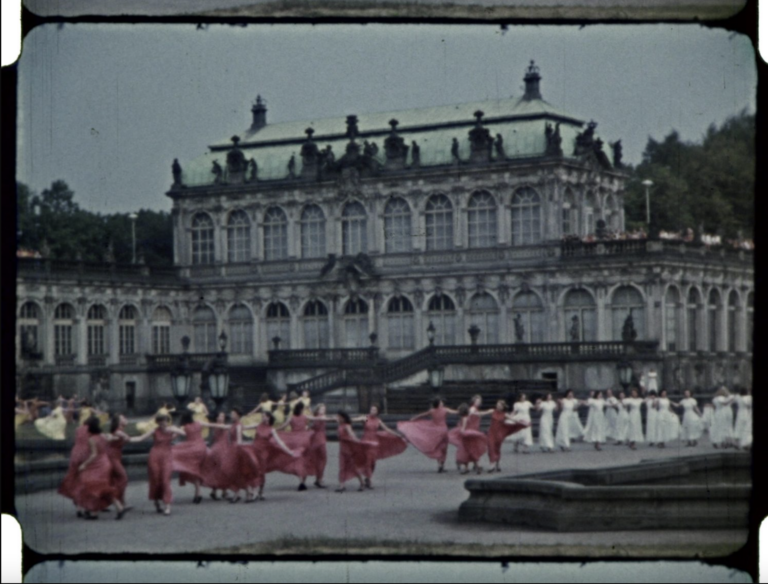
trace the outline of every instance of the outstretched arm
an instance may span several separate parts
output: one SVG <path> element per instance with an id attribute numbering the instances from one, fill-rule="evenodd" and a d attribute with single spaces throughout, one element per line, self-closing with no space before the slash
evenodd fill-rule
<path id="1" fill-rule="evenodd" d="M 399 438 L 403 438 L 403 436 L 398 432 L 388 427 L 384 422 L 380 420 L 379 423 L 380 427 L 385 431 Z"/>
<path id="2" fill-rule="evenodd" d="M 426 417 L 431 414 L 431 410 L 428 411 L 424 412 L 423 412 L 414 416 L 409 420 L 411 421 L 415 421 Z"/>
<path id="3" fill-rule="evenodd" d="M 155 430 L 153 429 L 139 436 L 129 437 L 129 441 L 133 443 L 142 441 L 149 437 L 153 434 Z"/>
<path id="4" fill-rule="evenodd" d="M 357 416 L 351 418 L 351 422 L 355 423 L 356 422 L 364 422 L 367 420 L 367 416 Z"/>
<path id="5" fill-rule="evenodd" d="M 296 458 L 299 456 L 294 451 L 290 450 L 280 438 L 275 430 L 273 428 L 272 432 L 272 436 L 278 445 L 284 452 L 293 457 Z"/>
<path id="6" fill-rule="evenodd" d="M 222 424 L 203 422 L 198 422 L 201 426 L 206 428 L 223 429 L 228 429 L 232 426 L 228 424 Z"/>

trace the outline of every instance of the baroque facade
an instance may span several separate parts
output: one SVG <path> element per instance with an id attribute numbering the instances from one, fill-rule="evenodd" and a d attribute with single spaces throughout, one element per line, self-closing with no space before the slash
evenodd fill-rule
<path id="1" fill-rule="evenodd" d="M 364 382 L 343 372 L 375 363 L 380 378 L 368 382 L 404 386 L 422 382 L 426 365 L 438 358 L 452 380 L 551 379 L 561 388 L 600 389 L 617 385 L 616 363 L 630 358 L 637 375 L 655 367 L 667 387 L 708 389 L 718 383 L 751 384 L 753 263 L 751 252 L 713 250 L 701 244 L 645 239 L 579 239 L 605 230 L 624 231 L 624 182 L 620 143 L 611 144 L 612 160 L 605 154 L 594 122 L 584 123 L 541 99 L 539 71 L 532 62 L 525 75 L 525 93 L 521 98 L 314 121 L 267 124 L 265 102 L 256 99 L 251 126 L 239 136 L 212 145 L 205 157 L 182 164 L 174 160 L 172 189 L 175 267 L 161 270 L 144 266 L 98 266 L 33 259 L 19 260 L 17 363 L 23 375 L 45 381 L 52 391 L 85 394 L 102 378 L 112 404 L 147 405 L 170 395 L 167 372 L 186 335 L 200 364 L 217 351 L 218 333 L 227 332 L 230 367 L 241 372 L 246 391 L 248 375 L 266 374 L 267 387 L 283 390 L 289 383 L 321 393 Z M 414 358 L 432 344 L 441 349 L 427 360 Z"/>

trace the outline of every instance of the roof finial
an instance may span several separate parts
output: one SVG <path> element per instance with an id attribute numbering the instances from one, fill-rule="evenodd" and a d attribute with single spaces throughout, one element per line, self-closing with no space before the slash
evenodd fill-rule
<path id="1" fill-rule="evenodd" d="M 539 67 L 535 65 L 535 63 L 532 59 L 524 77 L 525 87 L 525 93 L 522 99 L 527 100 L 542 99 L 539 87 L 539 83 L 541 79 L 539 72 Z"/>

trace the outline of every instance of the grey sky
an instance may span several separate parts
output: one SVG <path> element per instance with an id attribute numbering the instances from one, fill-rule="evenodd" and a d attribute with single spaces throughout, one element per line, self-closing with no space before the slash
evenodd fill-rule
<path id="1" fill-rule="evenodd" d="M 205 152 L 210 143 L 243 131 L 250 123 L 250 105 L 258 92 L 268 100 L 268 122 L 306 119 L 465 102 L 521 94 L 522 76 L 530 58 L 541 67 L 543 99 L 579 117 L 598 121 L 598 133 L 606 140 L 622 139 L 626 160 L 638 163 L 649 135 L 660 139 L 675 127 L 685 140 L 698 140 L 711 122 L 719 123 L 744 108 L 755 109 L 756 72 L 752 44 L 746 37 L 693 25 L 563 26 L 520 26 L 503 32 L 495 25 L 250 25 L 246 28 L 216 25 L 200 31 L 192 25 L 67 24 L 61 29 L 52 24 L 37 28 L 25 39 L 20 67 L 18 179 L 39 191 L 60 177 L 68 182 L 81 206 L 98 212 L 131 211 L 139 208 L 170 209 L 165 193 L 171 182 L 170 164 L 175 156 L 183 163 Z"/>

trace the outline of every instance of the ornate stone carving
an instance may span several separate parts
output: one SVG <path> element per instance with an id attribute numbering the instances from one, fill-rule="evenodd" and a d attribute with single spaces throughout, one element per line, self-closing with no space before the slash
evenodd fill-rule
<path id="1" fill-rule="evenodd" d="M 482 125 L 482 118 L 485 113 L 478 109 L 474 114 L 476 121 L 474 128 L 469 131 L 470 149 L 470 162 L 477 163 L 488 162 L 491 158 L 491 151 L 493 143 L 489 130 Z"/>
<path id="2" fill-rule="evenodd" d="M 235 135 L 231 139 L 233 146 L 228 152 L 226 158 L 228 182 L 232 184 L 240 184 L 244 182 L 247 163 L 245 156 L 238 146 L 240 139 L 239 137 Z"/>
<path id="3" fill-rule="evenodd" d="M 397 119 L 392 119 L 388 122 L 391 127 L 391 132 L 384 142 L 384 146 L 386 159 L 386 168 L 399 169 L 404 168 L 409 148 L 405 144 L 404 139 L 398 135 L 396 130 L 398 123 Z"/>
<path id="4" fill-rule="evenodd" d="M 554 130 L 551 124 L 547 123 L 545 126 L 545 138 L 546 142 L 545 151 L 545 156 L 554 156 L 561 157 L 563 156 L 562 143 L 562 139 L 560 133 L 560 123 L 556 124 Z"/>
<path id="5" fill-rule="evenodd" d="M 301 177 L 307 179 L 313 179 L 317 178 L 320 171 L 320 153 L 317 145 L 312 138 L 314 131 L 311 127 L 305 130 L 307 139 L 302 146 L 300 154 L 302 158 L 302 166 Z"/>

